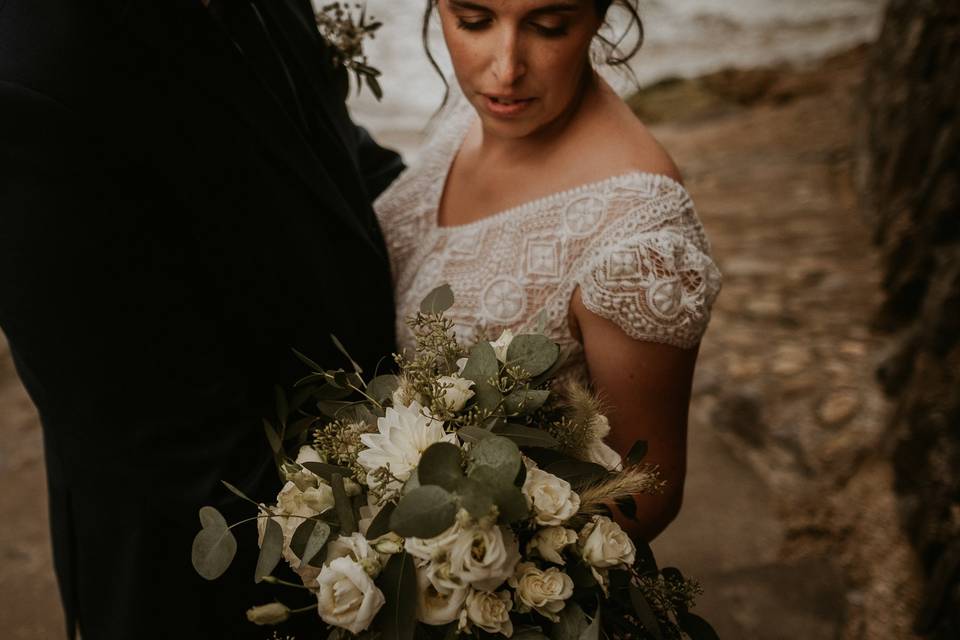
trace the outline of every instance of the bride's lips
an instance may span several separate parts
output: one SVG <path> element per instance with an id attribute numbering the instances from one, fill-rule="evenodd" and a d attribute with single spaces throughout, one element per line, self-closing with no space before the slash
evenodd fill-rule
<path id="1" fill-rule="evenodd" d="M 490 94 L 482 94 L 485 104 L 486 109 L 492 114 L 499 117 L 515 117 L 520 115 L 527 110 L 536 99 L 534 98 L 524 98 L 494 95 Z"/>

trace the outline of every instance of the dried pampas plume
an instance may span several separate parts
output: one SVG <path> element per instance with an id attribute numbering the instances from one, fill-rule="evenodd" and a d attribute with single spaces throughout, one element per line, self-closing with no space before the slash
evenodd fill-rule
<path id="1" fill-rule="evenodd" d="M 652 495 L 662 493 L 666 483 L 660 479 L 659 473 L 656 467 L 644 463 L 625 467 L 622 471 L 590 485 L 579 491 L 581 505 L 578 514 L 587 516 L 604 513 L 606 505 L 619 499 L 633 496 L 639 494 L 648 494 Z"/>
<path id="2" fill-rule="evenodd" d="M 578 382 L 570 380 L 564 383 L 558 395 L 563 399 L 564 418 L 552 426 L 551 431 L 560 443 L 562 449 L 575 455 L 582 455 L 596 440 L 604 438 L 609 430 L 609 425 L 604 415 L 605 408 L 602 400 L 587 387 Z"/>

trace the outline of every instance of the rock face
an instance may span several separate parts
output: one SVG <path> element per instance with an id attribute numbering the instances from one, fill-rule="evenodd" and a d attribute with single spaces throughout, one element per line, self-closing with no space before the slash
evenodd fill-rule
<path id="1" fill-rule="evenodd" d="M 891 0 L 883 29 L 869 62 L 864 94 L 867 115 L 861 135 L 859 180 L 866 210 L 870 212 L 882 258 L 884 302 L 878 314 L 877 325 L 891 333 L 889 352 L 877 372 L 885 392 L 894 400 L 889 439 L 902 524 L 919 556 L 927 576 L 926 595 L 916 620 L 916 632 L 938 638 L 960 638 L 960 109 L 960 5 L 954 0 Z"/>

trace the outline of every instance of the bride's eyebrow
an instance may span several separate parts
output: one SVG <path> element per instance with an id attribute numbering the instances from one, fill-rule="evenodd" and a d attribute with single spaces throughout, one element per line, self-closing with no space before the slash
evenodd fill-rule
<path id="1" fill-rule="evenodd" d="M 578 12 L 580 7 L 577 3 L 567 2 L 558 2 L 552 4 L 537 8 L 531 11 L 528 15 L 531 16 L 537 16 L 545 14 L 562 13 L 573 13 Z"/>
<path id="2" fill-rule="evenodd" d="M 455 9 L 484 12 L 491 13 L 491 8 L 475 3 L 464 0 L 450 0 L 450 5 Z"/>

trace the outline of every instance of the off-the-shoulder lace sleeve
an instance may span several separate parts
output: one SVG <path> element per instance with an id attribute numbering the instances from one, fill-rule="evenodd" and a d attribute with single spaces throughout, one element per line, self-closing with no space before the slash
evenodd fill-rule
<path id="1" fill-rule="evenodd" d="M 662 343 L 684 348 L 693 347 L 699 342 L 708 325 L 712 305 L 721 287 L 720 272 L 710 256 L 708 243 L 685 192 L 679 190 L 670 196 L 637 202 L 635 210 L 627 212 L 600 233 L 588 250 L 578 284 L 585 307 L 595 314 L 613 321 L 634 339 Z M 661 219 L 662 225 L 649 226 L 650 219 Z M 655 215 L 651 215 L 650 207 L 658 209 Z"/>

